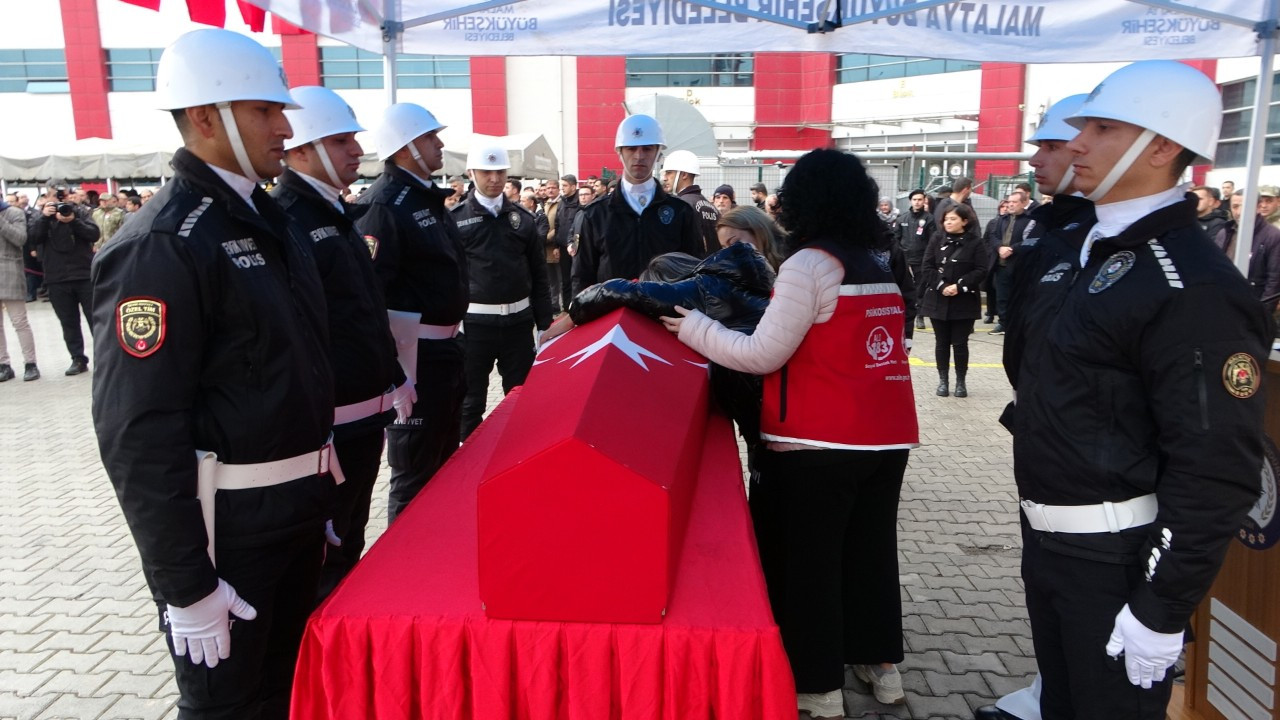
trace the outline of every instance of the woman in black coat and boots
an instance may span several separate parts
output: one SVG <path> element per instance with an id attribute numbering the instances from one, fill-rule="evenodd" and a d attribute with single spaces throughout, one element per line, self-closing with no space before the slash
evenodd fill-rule
<path id="1" fill-rule="evenodd" d="M 949 369 L 951 351 L 954 347 L 956 374 L 955 397 L 968 397 L 965 381 L 968 364 L 968 338 L 972 334 L 975 321 L 981 316 L 980 287 L 990 265 L 989 249 L 978 232 L 978 220 L 973 210 L 963 203 L 946 210 L 942 223 L 943 228 L 932 237 L 926 249 L 923 264 L 923 288 L 922 313 L 930 318 L 936 334 L 935 354 L 940 380 L 936 395 L 944 397 L 949 394 Z"/>

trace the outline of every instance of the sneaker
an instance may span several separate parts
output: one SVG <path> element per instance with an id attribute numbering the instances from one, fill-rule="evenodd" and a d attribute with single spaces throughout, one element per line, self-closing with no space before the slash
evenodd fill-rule
<path id="1" fill-rule="evenodd" d="M 843 692 L 839 689 L 823 693 L 797 693 L 797 700 L 798 709 L 809 714 L 813 720 L 842 720 L 844 716 Z"/>
<path id="2" fill-rule="evenodd" d="M 1005 329 L 1001 323 L 996 323 L 994 327 L 989 331 L 989 334 L 996 335 L 1001 335 L 1005 333 Z"/>
<path id="3" fill-rule="evenodd" d="M 5 382 L 14 378 L 15 374 L 10 365 L 6 364 L 0 364 L 0 382 Z"/>
<path id="4" fill-rule="evenodd" d="M 88 372 L 88 365 L 86 361 L 80 360 L 74 360 L 70 367 L 63 373 L 67 376 L 73 376 Z"/>
<path id="5" fill-rule="evenodd" d="M 40 371 L 35 363 L 26 363 L 23 377 L 23 381 L 31 381 L 38 380 L 41 376 Z"/>
<path id="6" fill-rule="evenodd" d="M 883 704 L 892 704 L 896 705 L 905 703 L 905 694 L 903 689 L 901 676 L 895 665 L 892 669 L 877 675 L 878 667 L 869 665 L 853 665 L 853 672 L 856 677 L 870 686 L 877 701 Z"/>
<path id="7" fill-rule="evenodd" d="M 992 324 L 994 321 L 994 316 L 990 315 L 986 315 L 983 320 L 984 324 Z"/>

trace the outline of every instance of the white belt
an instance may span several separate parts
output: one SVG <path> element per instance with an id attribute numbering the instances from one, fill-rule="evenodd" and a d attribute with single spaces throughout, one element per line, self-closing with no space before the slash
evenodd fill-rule
<path id="1" fill-rule="evenodd" d="M 393 409 L 393 396 L 395 388 L 394 386 L 386 392 L 364 401 L 335 408 L 334 425 L 340 425 L 351 423 Z"/>
<path id="2" fill-rule="evenodd" d="M 1104 502 L 1100 504 L 1073 506 L 1056 506 L 1039 504 L 1025 499 L 1019 503 L 1032 528 L 1038 531 L 1068 533 L 1112 533 L 1149 524 L 1155 520 L 1158 508 L 1156 494 L 1149 494 L 1121 502 Z"/>
<path id="3" fill-rule="evenodd" d="M 418 339 L 439 340 L 450 339 L 454 337 L 458 334 L 458 324 L 446 325 L 440 325 L 420 324 L 418 327 Z"/>
<path id="4" fill-rule="evenodd" d="M 467 309 L 467 313 L 491 315 L 500 315 L 504 316 L 522 311 L 530 307 L 530 298 L 527 297 L 512 303 L 494 304 L 470 303 Z"/>

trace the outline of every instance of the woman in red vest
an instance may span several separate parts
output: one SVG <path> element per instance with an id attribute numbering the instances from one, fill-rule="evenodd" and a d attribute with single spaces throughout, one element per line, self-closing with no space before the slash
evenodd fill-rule
<path id="1" fill-rule="evenodd" d="M 789 232 L 793 253 L 779 269 L 772 300 L 753 335 L 735 332 L 697 311 L 676 310 L 682 317 L 663 320 L 683 342 L 724 367 L 765 376 L 760 432 L 768 447 L 759 456 L 760 477 L 750 499 L 770 599 L 794 673 L 799 708 L 816 718 L 843 718 L 844 666 L 849 663 L 883 703 L 903 703 L 905 694 L 895 665 L 903 656 L 896 532 L 898 498 L 910 448 L 919 444 L 908 357 L 904 345 L 904 303 L 886 252 L 878 250 L 884 229 L 876 214 L 879 189 L 856 157 L 831 150 L 814 150 L 797 161 L 780 193 L 782 226 Z"/>

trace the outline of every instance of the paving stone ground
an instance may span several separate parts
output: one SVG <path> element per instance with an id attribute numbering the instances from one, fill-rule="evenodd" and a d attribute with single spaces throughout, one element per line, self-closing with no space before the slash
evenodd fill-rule
<path id="1" fill-rule="evenodd" d="M 90 417 L 90 375 L 62 376 L 69 361 L 52 307 L 40 302 L 29 304 L 43 379 L 27 384 L 18 379 L 0 385 L 0 719 L 151 720 L 177 717 L 171 666 L 141 574 L 137 554 L 100 461 Z M 848 717 L 969 720 L 972 709 L 1029 682 L 1035 670 L 1020 581 L 1016 496 L 1012 481 L 1009 436 L 995 421 L 1011 394 L 999 365 L 1001 339 L 980 326 L 971 343 L 970 398 L 936 398 L 932 334 L 924 332 L 913 354 L 913 372 L 923 445 L 912 454 L 899 510 L 899 540 L 907 656 L 901 667 L 908 699 L 903 707 L 880 706 L 852 677 L 845 692 Z M 386 468 L 377 489 L 370 531 L 374 539 L 385 529 Z M 8 326 L 9 349 L 20 369 L 16 338 Z"/>

